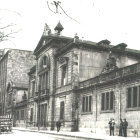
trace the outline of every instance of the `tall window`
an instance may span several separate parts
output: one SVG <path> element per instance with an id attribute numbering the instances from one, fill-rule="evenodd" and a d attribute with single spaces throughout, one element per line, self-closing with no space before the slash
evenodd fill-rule
<path id="1" fill-rule="evenodd" d="M 60 104 L 60 119 L 62 119 L 63 121 L 64 117 L 64 101 L 61 101 Z"/>
<path id="2" fill-rule="evenodd" d="M 43 90 L 48 88 L 48 72 L 46 72 L 44 73 L 39 76 L 40 84 L 40 89 Z"/>
<path id="3" fill-rule="evenodd" d="M 40 125 L 42 126 L 46 126 L 46 123 L 47 119 L 46 121 L 47 115 L 47 104 L 42 104 L 40 107 Z"/>
<path id="4" fill-rule="evenodd" d="M 127 89 L 127 108 L 133 108 L 140 107 L 140 86 L 134 86 L 136 87 L 131 87 Z"/>
<path id="5" fill-rule="evenodd" d="M 30 121 L 31 122 L 33 122 L 33 108 L 31 108 Z"/>
<path id="6" fill-rule="evenodd" d="M 19 109 L 16 114 L 17 114 L 17 119 L 19 122 L 20 118 Z"/>
<path id="7" fill-rule="evenodd" d="M 110 92 L 102 93 L 101 96 L 101 109 L 102 111 L 113 110 L 114 108 L 114 92 L 112 91 Z"/>
<path id="8" fill-rule="evenodd" d="M 32 81 L 31 84 L 31 98 L 34 94 L 35 90 L 35 81 Z"/>
<path id="9" fill-rule="evenodd" d="M 91 112 L 92 98 L 92 96 L 86 96 L 82 97 L 82 112 Z"/>
<path id="10" fill-rule="evenodd" d="M 48 69 L 50 65 L 49 62 L 49 60 L 47 56 L 43 56 L 43 58 L 41 58 L 41 60 L 39 64 L 39 78 L 40 90 L 43 90 L 48 89 L 48 70 L 50 69 Z"/>
<path id="11" fill-rule="evenodd" d="M 62 66 L 62 76 L 61 83 L 62 87 L 64 85 L 66 85 L 66 73 L 67 69 L 66 71 L 67 67 L 66 66 Z"/>
<path id="12" fill-rule="evenodd" d="M 46 68 L 47 66 L 47 56 L 44 56 L 41 63 L 41 68 Z"/>
<path id="13" fill-rule="evenodd" d="M 24 110 L 21 110 L 21 120 L 24 120 L 24 114 L 25 116 L 24 111 Z"/>

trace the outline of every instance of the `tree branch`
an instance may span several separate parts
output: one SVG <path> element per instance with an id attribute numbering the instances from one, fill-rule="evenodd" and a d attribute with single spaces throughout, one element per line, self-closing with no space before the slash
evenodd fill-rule
<path id="1" fill-rule="evenodd" d="M 21 28 L 20 30 L 8 33 L 9 34 L 4 34 L 4 32 L 0 32 L 0 42 L 3 41 L 9 40 L 7 39 L 9 38 L 14 38 L 14 36 L 10 36 L 21 31 Z"/>
<path id="2" fill-rule="evenodd" d="M 21 14 L 15 11 L 10 10 L 6 9 L 0 9 L 0 11 L 6 11 L 10 12 L 15 13 L 20 16 L 21 16 Z"/>
<path id="3" fill-rule="evenodd" d="M 1 30 L 12 26 L 15 26 L 17 24 L 12 23 L 8 25 L 3 27 L 0 27 Z"/>

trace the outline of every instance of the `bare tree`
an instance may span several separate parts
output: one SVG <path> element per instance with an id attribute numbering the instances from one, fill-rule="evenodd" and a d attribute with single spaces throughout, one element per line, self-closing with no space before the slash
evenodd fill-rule
<path id="1" fill-rule="evenodd" d="M 5 17 L 0 17 L 0 42 L 10 40 L 10 38 L 14 38 L 14 34 L 18 33 L 21 29 L 18 29 L 17 31 L 16 27 L 16 23 L 11 23 L 13 22 L 8 23 L 4 22 L 3 19 Z M 18 12 L 9 10 L 7 9 L 0 9 L 0 13 L 4 11 L 5 12 L 10 12 L 19 16 L 21 16 Z"/>

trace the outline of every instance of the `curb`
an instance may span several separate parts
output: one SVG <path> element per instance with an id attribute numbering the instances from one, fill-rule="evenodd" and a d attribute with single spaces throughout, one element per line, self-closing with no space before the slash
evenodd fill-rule
<path id="1" fill-rule="evenodd" d="M 95 138 L 87 137 L 81 136 L 77 136 L 65 134 L 62 134 L 58 133 L 60 134 L 55 133 L 43 132 L 44 131 L 32 130 L 28 130 L 18 129 L 14 129 L 13 127 L 13 130 L 23 131 L 34 132 L 46 134 L 53 135 L 62 136 L 74 138 L 80 138 L 90 140 L 103 140 L 105 139 Z"/>

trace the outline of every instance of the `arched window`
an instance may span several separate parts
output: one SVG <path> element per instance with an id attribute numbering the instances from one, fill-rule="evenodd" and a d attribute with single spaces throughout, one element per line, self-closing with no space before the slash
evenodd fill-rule
<path id="1" fill-rule="evenodd" d="M 40 59 L 39 64 L 39 70 L 46 69 L 44 68 L 49 68 L 49 64 L 50 66 L 49 61 L 49 57 L 45 55 Z"/>
<path id="2" fill-rule="evenodd" d="M 47 56 L 44 56 L 41 63 L 41 68 L 46 68 L 47 66 Z"/>
<path id="3" fill-rule="evenodd" d="M 40 58 L 39 65 L 39 72 L 38 70 L 39 77 L 39 81 L 40 89 L 38 90 L 44 90 L 48 89 L 49 82 L 48 84 L 49 80 L 49 75 L 50 61 L 49 56 L 45 54 L 46 55 L 44 55 Z"/>

